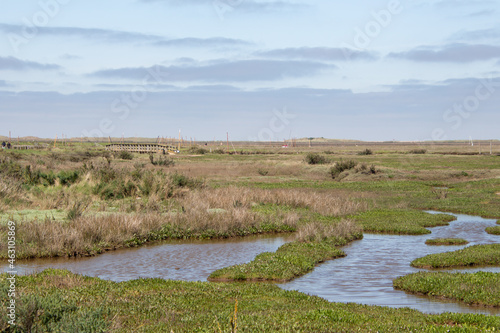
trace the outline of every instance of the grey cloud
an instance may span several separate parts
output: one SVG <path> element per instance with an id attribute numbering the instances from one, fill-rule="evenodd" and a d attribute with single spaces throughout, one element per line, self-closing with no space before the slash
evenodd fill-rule
<path id="1" fill-rule="evenodd" d="M 0 70 L 14 70 L 18 71 L 29 70 L 54 70 L 61 69 L 60 65 L 52 64 L 44 64 L 36 62 L 31 61 L 23 60 L 13 57 L 0 57 Z"/>
<path id="2" fill-rule="evenodd" d="M 218 37 L 204 39 L 202 38 L 167 38 L 163 36 L 130 32 L 105 29 L 70 27 L 37 27 L 39 34 L 51 36 L 67 36 L 106 41 L 104 42 L 121 43 L 132 42 L 145 43 L 154 46 L 159 46 L 204 47 L 219 47 L 253 45 L 252 43 L 238 39 Z M 0 23 L 0 31 L 7 33 L 14 33 L 22 36 L 24 27 L 19 25 L 4 24 Z"/>
<path id="3" fill-rule="evenodd" d="M 471 13 L 465 16 L 470 17 L 478 17 L 489 16 L 495 14 L 496 11 L 492 9 L 485 9 L 487 10 L 483 10 Z"/>
<path id="4" fill-rule="evenodd" d="M 439 7 L 453 8 L 458 7 L 462 7 L 466 6 L 468 7 L 487 6 L 496 4 L 496 2 L 495 1 L 487 0 L 441 0 L 443 1 L 439 1 L 435 2 L 435 5 Z"/>
<path id="5" fill-rule="evenodd" d="M 392 58 L 404 59 L 419 62 L 449 62 L 462 63 L 488 60 L 498 58 L 500 58 L 500 46 L 484 45 L 478 44 L 474 45 L 462 44 L 450 44 L 438 49 L 427 46 L 417 48 L 409 51 L 396 53 L 390 53 L 387 57 Z"/>
<path id="6" fill-rule="evenodd" d="M 155 46 L 159 46 L 172 47 L 172 46 L 179 47 L 203 47 L 226 46 L 241 46 L 252 45 L 252 43 L 242 40 L 238 39 L 234 39 L 219 37 L 212 38 L 208 38 L 204 39 L 200 38 L 183 38 L 158 41 L 151 44 Z"/>
<path id="7" fill-rule="evenodd" d="M 65 54 L 60 57 L 60 58 L 66 60 L 74 60 L 81 59 L 81 57 L 76 55 L 69 54 Z"/>
<path id="8" fill-rule="evenodd" d="M 184 5 L 194 5 L 213 6 L 217 5 L 230 7 L 241 10 L 254 11 L 270 10 L 274 11 L 281 10 L 294 10 L 309 7 L 310 5 L 304 2 L 276 1 L 262 0 L 264 1 L 246 0 L 219 0 L 218 3 L 213 0 L 139 0 L 139 2 L 148 3 L 166 3 L 164 4 L 179 6 Z"/>
<path id="9" fill-rule="evenodd" d="M 386 92 L 354 93 L 348 90 L 293 88 L 250 91 L 235 90 L 230 87 L 210 90 L 193 88 L 189 91 L 165 91 L 148 93 L 148 97 L 125 121 L 110 110 L 113 101 L 129 91 L 107 91 L 79 94 L 35 93 L 31 92 L 15 93 L 0 92 L 0 113 L 4 122 L 19 123 L 28 116 L 33 120 L 22 129 L 28 135 L 49 136 L 59 131 L 62 125 L 70 135 L 78 137 L 86 130 L 96 129 L 103 117 L 109 117 L 112 122 L 113 131 L 104 135 L 117 136 L 134 136 L 175 135 L 180 127 L 188 136 L 195 132 L 197 139 L 225 137 L 228 127 L 232 139 L 258 138 L 259 132 L 269 125 L 269 120 L 274 116 L 272 109 L 285 109 L 295 117 L 284 132 L 275 134 L 279 138 L 288 137 L 291 129 L 296 137 L 318 136 L 367 140 L 416 139 L 430 139 L 435 128 L 442 128 L 448 139 L 464 139 L 472 135 L 476 138 L 483 137 L 494 137 L 500 117 L 498 110 L 500 95 L 492 94 L 490 98 L 481 102 L 480 112 L 472 113 L 459 129 L 453 129 L 454 119 L 444 117 L 446 110 L 452 108 L 455 103 L 462 103 L 465 97 L 475 93 L 475 88 L 479 83 L 478 79 L 473 78 L 430 83 L 424 83 L 420 81 L 407 81 Z M 168 121 L 152 121 L 152 119 L 168 119 Z M 68 106 L 72 106 L 72 112 L 68 112 Z M 491 80 L 500 82 L 498 77 Z M 63 123 L 53 121 L 63 119 Z"/>
<path id="10" fill-rule="evenodd" d="M 467 41 L 476 42 L 480 40 L 500 40 L 500 29 L 496 28 L 491 28 L 489 29 L 482 29 L 478 30 L 462 31 L 454 34 L 448 39 L 458 41 Z"/>
<path id="11" fill-rule="evenodd" d="M 128 79 L 141 80 L 148 74 L 148 71 L 159 71 L 166 81 L 193 81 L 224 82 L 265 81 L 281 79 L 287 77 L 304 77 L 313 75 L 323 70 L 333 69 L 337 66 L 317 62 L 307 61 L 285 61 L 263 60 L 241 60 L 215 63 L 207 65 L 191 66 L 159 66 L 148 68 L 131 68 L 109 69 L 95 72 L 89 75 L 99 77 L 111 77 Z"/>
<path id="12" fill-rule="evenodd" d="M 299 48 L 287 48 L 258 52 L 257 55 L 265 57 L 274 58 L 297 59 L 305 59 L 325 61 L 350 60 L 374 60 L 378 58 L 374 54 L 367 51 L 360 51 L 351 49 L 343 48 L 315 47 L 303 47 Z"/>
<path id="13" fill-rule="evenodd" d="M 149 41 L 156 41 L 165 38 L 160 36 L 129 32 L 104 29 L 71 27 L 37 27 L 38 33 L 43 35 L 58 36 L 74 36 L 86 38 L 101 39 L 110 42 Z M 0 31 L 3 31 L 7 33 L 14 33 L 22 35 L 25 27 L 21 25 L 1 24 L 0 22 Z"/>

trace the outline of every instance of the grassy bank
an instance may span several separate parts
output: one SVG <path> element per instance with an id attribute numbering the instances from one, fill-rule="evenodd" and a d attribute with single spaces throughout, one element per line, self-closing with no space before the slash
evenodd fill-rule
<path id="1" fill-rule="evenodd" d="M 457 219 L 455 217 L 447 214 L 431 214 L 420 211 L 412 210 L 392 209 L 394 210 L 372 210 L 353 216 L 356 221 L 362 225 L 365 232 L 376 233 L 394 234 L 417 235 L 428 234 L 432 232 L 425 228 L 448 225 L 450 221 Z"/>
<path id="2" fill-rule="evenodd" d="M 298 240 L 281 246 L 276 252 L 272 253 L 269 252 L 260 254 L 252 261 L 249 263 L 223 268 L 212 273 L 209 277 L 209 281 L 265 281 L 286 282 L 312 271 L 317 264 L 329 260 L 340 257 L 345 256 L 344 252 L 337 248 L 353 240 L 362 238 L 361 230 L 356 224 L 351 221 L 342 221 L 334 225 L 330 225 L 326 226 L 320 223 L 310 224 L 298 232 Z"/>
<path id="3" fill-rule="evenodd" d="M 467 303 L 473 305 L 500 307 L 500 273 L 479 272 L 475 273 L 456 273 L 430 272 L 420 272 L 395 279 L 393 282 L 394 287 L 411 293 L 415 293 L 437 297 L 442 297 Z"/>
<path id="4" fill-rule="evenodd" d="M 66 271 L 48 270 L 38 274 L 18 278 L 18 332 L 27 332 L 30 325 L 32 331 L 42 332 L 55 331 L 67 332 L 79 330 L 86 332 L 231 332 L 299 332 L 397 332 L 420 331 L 447 332 L 488 332 L 500 329 L 500 318 L 493 316 L 462 314 L 427 315 L 411 309 L 395 309 L 373 306 L 331 303 L 318 297 L 310 296 L 294 291 L 285 291 L 271 284 L 235 284 L 167 281 L 159 279 L 143 279 L 119 283 L 75 275 Z M 6 306 L 1 306 L 0 330 L 7 332 L 17 332 L 7 326 L 5 314 Z M 0 282 L 3 291 L 6 287 L 5 275 L 1 275 Z M 6 302 L 6 293 L 0 293 L 1 301 Z"/>
<path id="5" fill-rule="evenodd" d="M 132 247 L 155 241 L 169 239 L 187 239 L 192 238 L 203 239 L 237 237 L 258 234 L 288 232 L 294 231 L 297 223 L 297 215 L 289 213 L 277 213 L 273 216 L 267 216 L 239 209 L 223 212 L 191 211 L 174 214 L 118 214 L 83 216 L 67 222 L 49 220 L 26 224 L 20 224 L 17 228 L 17 234 L 16 255 L 18 259 L 41 257 L 78 256 L 87 256 L 99 254 L 105 251 L 125 247 Z M 7 252 L 6 243 L 1 243 L 0 248 L 0 258 L 6 258 Z M 7 237 L 7 226 L 0 226 L 0 237 Z"/>
<path id="6" fill-rule="evenodd" d="M 487 245 L 474 245 L 460 250 L 449 252 L 428 255 L 424 257 L 416 259 L 411 262 L 411 266 L 419 268 L 438 268 L 457 267 L 480 266 L 500 266 L 500 244 L 489 244 Z"/>
<path id="7" fill-rule="evenodd" d="M 451 246 L 456 245 L 465 245 L 469 243 L 465 239 L 455 238 L 438 238 L 436 239 L 430 239 L 426 240 L 425 244 L 430 245 L 438 246 L 447 245 Z"/>

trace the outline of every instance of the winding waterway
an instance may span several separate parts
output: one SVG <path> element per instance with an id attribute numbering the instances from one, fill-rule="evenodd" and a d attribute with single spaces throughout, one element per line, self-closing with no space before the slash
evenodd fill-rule
<path id="1" fill-rule="evenodd" d="M 398 236 L 365 234 L 363 239 L 352 243 L 342 248 L 348 256 L 321 264 L 311 273 L 285 284 L 280 284 L 281 288 L 319 296 L 333 302 L 348 302 L 395 307 L 410 307 L 426 313 L 456 312 L 477 313 L 500 315 L 500 309 L 488 308 L 477 308 L 454 302 L 409 294 L 393 289 L 392 280 L 396 277 L 419 271 L 408 264 L 413 260 L 428 254 L 456 250 L 465 246 L 427 246 L 424 241 L 429 238 L 464 238 L 470 242 L 467 246 L 479 244 L 499 243 L 500 236 L 489 235 L 483 230 L 487 227 L 495 225 L 496 220 L 470 216 L 453 214 L 458 218 L 448 226 L 432 228 L 432 234 L 420 236 Z M 294 236 L 274 237 L 265 236 L 217 241 L 171 241 L 163 243 L 109 252 L 95 257 L 72 259 L 41 259 L 17 262 L 16 267 L 19 274 L 27 274 L 49 268 L 66 269 L 76 273 L 119 282 L 139 278 L 159 278 L 189 281 L 205 281 L 211 272 L 224 267 L 251 261 L 258 254 L 264 252 L 274 252 Z M 469 272 L 478 270 L 500 272 L 500 267 L 461 270 Z M 6 264 L 0 266 L 0 271 L 8 271 Z"/>
<path id="2" fill-rule="evenodd" d="M 486 233 L 484 228 L 495 225 L 496 220 L 486 219 L 472 216 L 452 214 L 458 218 L 447 226 L 431 228 L 432 234 L 417 236 L 378 235 L 365 234 L 363 239 L 352 243 L 342 248 L 347 253 L 346 257 L 326 262 L 318 267 L 311 273 L 280 286 L 288 290 L 297 290 L 312 295 L 316 295 L 333 302 L 351 302 L 370 305 L 377 305 L 393 307 L 410 307 L 426 313 L 458 312 L 491 314 L 500 315 L 500 309 L 471 307 L 461 303 L 449 302 L 429 297 L 413 295 L 394 289 L 392 285 L 392 280 L 400 276 L 422 271 L 409 265 L 412 260 L 430 254 L 457 250 L 466 246 L 425 246 L 425 241 L 430 238 L 463 238 L 469 241 L 468 245 L 496 243 L 500 241 L 500 237 Z M 453 272 L 473 272 L 478 270 L 496 272 L 500 272 L 500 267 L 457 270 L 442 270 Z"/>

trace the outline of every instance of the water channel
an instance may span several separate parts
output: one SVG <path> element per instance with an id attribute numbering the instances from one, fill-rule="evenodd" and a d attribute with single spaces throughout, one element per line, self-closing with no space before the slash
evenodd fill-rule
<path id="1" fill-rule="evenodd" d="M 432 234 L 417 236 L 401 236 L 365 234 L 363 239 L 352 243 L 342 248 L 348 256 L 321 264 L 311 273 L 285 284 L 280 284 L 281 288 L 319 296 L 333 302 L 348 302 L 395 307 L 410 307 L 426 313 L 458 312 L 500 315 L 500 309 L 474 307 L 455 302 L 449 302 L 433 298 L 413 295 L 393 289 L 392 280 L 396 277 L 420 271 L 408 265 L 412 260 L 429 254 L 457 250 L 465 246 L 425 246 L 425 240 L 429 238 L 463 238 L 469 241 L 468 245 L 498 243 L 500 236 L 490 235 L 483 230 L 487 227 L 495 225 L 496 220 L 464 215 L 453 214 L 458 218 L 448 226 L 431 228 Z M 41 259 L 17 262 L 16 267 L 19 274 L 27 274 L 49 268 L 66 269 L 76 273 L 119 282 L 139 278 L 159 278 L 189 281 L 205 281 L 211 272 L 224 267 L 251 261 L 257 254 L 268 251 L 273 252 L 286 242 L 292 240 L 294 236 L 283 236 L 277 237 L 263 236 L 217 241 L 174 241 L 109 252 L 95 257 L 72 259 Z M 458 270 L 469 272 L 481 270 L 485 271 L 500 272 L 500 267 Z M 8 271 L 5 263 L 0 271 Z"/>

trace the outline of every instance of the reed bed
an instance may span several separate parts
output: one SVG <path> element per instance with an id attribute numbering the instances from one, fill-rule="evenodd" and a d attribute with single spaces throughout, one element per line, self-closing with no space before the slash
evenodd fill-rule
<path id="1" fill-rule="evenodd" d="M 49 219 L 39 222 L 20 225 L 17 229 L 17 259 L 40 257 L 95 255 L 107 250 L 123 247 L 137 246 L 147 242 L 166 239 L 195 238 L 201 239 L 222 238 L 264 233 L 290 232 L 294 231 L 299 217 L 293 213 L 279 213 L 273 216 L 267 216 L 239 208 L 235 208 L 228 211 L 212 213 L 207 211 L 193 210 L 163 214 L 156 213 L 136 214 L 106 214 L 82 216 L 66 222 L 56 221 Z M 0 248 L 0 257 L 6 257 L 7 253 L 6 243 L 1 243 Z M 6 237 L 7 226 L 0 226 L 0 237 Z"/>

